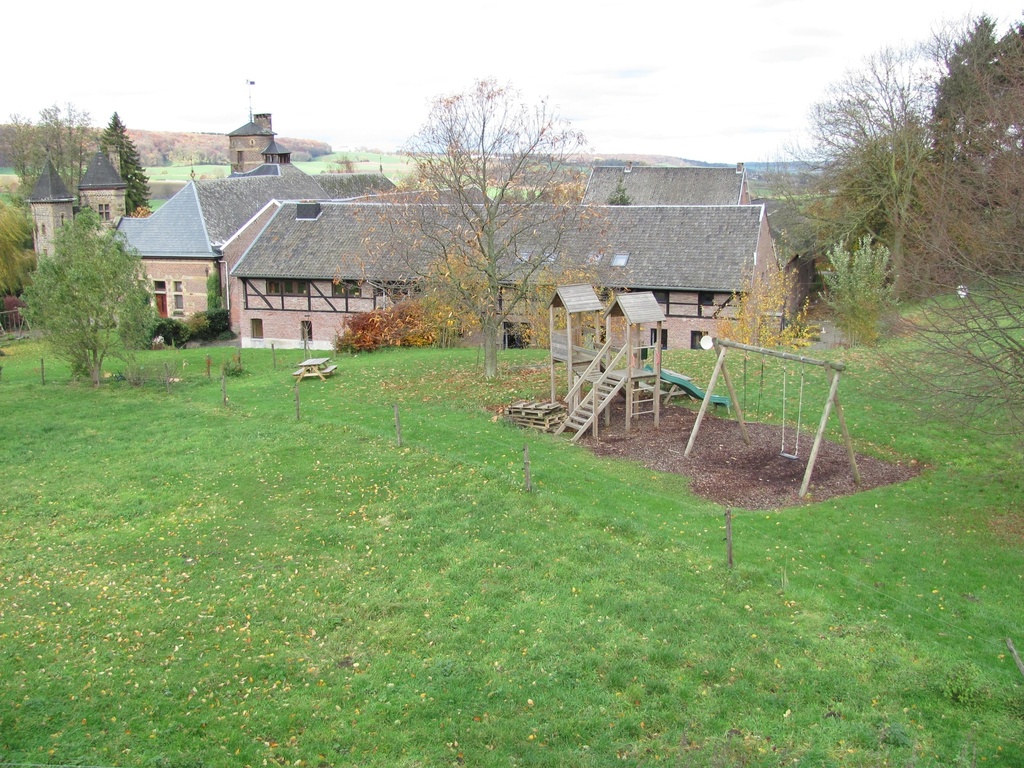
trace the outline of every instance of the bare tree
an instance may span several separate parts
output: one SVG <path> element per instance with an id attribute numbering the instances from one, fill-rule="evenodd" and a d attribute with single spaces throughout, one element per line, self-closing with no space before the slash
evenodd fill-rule
<path id="1" fill-rule="evenodd" d="M 819 168 L 816 201 L 805 209 L 816 221 L 821 242 L 827 248 L 844 241 L 853 242 L 867 235 L 889 247 L 897 293 L 905 290 L 907 239 L 916 198 L 917 179 L 930 154 L 928 128 L 933 80 L 921 48 L 905 49 L 885 49 L 868 59 L 861 70 L 853 71 L 829 89 L 827 98 L 812 108 L 811 123 L 815 160 Z"/>
<path id="2" fill-rule="evenodd" d="M 975 426 L 993 432 L 1005 431 L 1024 436 L 1024 181 L 1024 47 L 1020 25 L 992 45 L 990 22 L 983 17 L 949 49 L 939 93 L 957 95 L 937 102 L 935 133 L 939 150 L 919 180 L 920 218 L 914 234 L 918 251 L 929 254 L 931 261 L 926 288 L 935 297 L 909 319 L 919 338 L 921 353 L 917 361 L 900 360 L 901 369 L 918 371 L 931 391 L 939 393 L 947 405 L 955 397 L 955 407 L 945 409 Z"/>
<path id="3" fill-rule="evenodd" d="M 410 193 L 412 201 L 382 206 L 383 238 L 371 246 L 403 259 L 409 272 L 422 279 L 429 290 L 443 292 L 454 306 L 476 323 L 483 336 L 485 379 L 496 376 L 504 321 L 523 313 L 539 282 L 552 282 L 561 269 L 579 267 L 582 188 L 580 174 L 572 162 L 584 147 L 584 138 L 544 102 L 528 106 L 514 88 L 488 80 L 477 82 L 468 92 L 437 97 L 426 123 L 405 148 L 415 162 L 419 193 Z"/>

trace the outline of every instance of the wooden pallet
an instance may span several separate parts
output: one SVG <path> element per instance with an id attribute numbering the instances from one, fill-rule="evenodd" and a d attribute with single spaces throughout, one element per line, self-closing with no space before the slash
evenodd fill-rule
<path id="1" fill-rule="evenodd" d="M 561 425 L 565 418 L 565 407 L 559 403 L 521 401 L 510 405 L 506 408 L 505 415 L 506 419 L 520 426 L 546 431 L 552 431 Z"/>

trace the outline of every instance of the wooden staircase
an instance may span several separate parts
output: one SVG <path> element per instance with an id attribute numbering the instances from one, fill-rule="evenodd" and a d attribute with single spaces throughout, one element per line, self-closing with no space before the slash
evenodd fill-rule
<path id="1" fill-rule="evenodd" d="M 601 362 L 610 348 L 607 342 L 596 356 L 591 364 L 577 380 L 567 396 L 570 410 L 565 420 L 554 434 L 560 434 L 567 429 L 575 430 L 572 442 L 578 441 L 588 429 L 596 425 L 596 420 L 620 391 L 628 379 L 629 371 L 616 368 L 626 351 L 624 346 L 609 363 L 605 370 L 601 371 Z M 585 384 L 591 385 L 589 391 L 581 398 L 582 390 Z"/>

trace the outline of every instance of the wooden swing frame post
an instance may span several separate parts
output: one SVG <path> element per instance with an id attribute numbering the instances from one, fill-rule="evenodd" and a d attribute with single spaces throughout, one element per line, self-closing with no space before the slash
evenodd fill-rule
<path id="1" fill-rule="evenodd" d="M 723 339 L 715 339 L 714 344 L 719 353 L 714 370 L 684 452 L 684 457 L 690 457 L 701 423 L 710 403 L 720 374 L 724 377 L 732 404 L 735 409 L 744 442 L 750 446 L 750 440 L 739 402 L 725 363 L 727 349 L 735 349 L 824 368 L 830 379 L 830 388 L 815 437 L 799 493 L 801 498 L 807 494 L 811 478 L 829 417 L 834 406 L 847 452 L 855 484 L 860 485 L 861 477 L 856 461 L 855 454 L 838 393 L 841 374 L 845 369 L 845 363 L 825 361 L 776 350 L 744 344 Z"/>

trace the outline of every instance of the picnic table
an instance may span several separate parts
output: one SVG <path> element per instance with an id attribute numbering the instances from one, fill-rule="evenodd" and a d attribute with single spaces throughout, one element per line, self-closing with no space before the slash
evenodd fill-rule
<path id="1" fill-rule="evenodd" d="M 318 378 L 324 380 L 335 372 L 337 365 L 330 364 L 330 358 L 310 358 L 299 363 L 297 368 L 292 375 L 298 380 L 309 378 Z"/>

